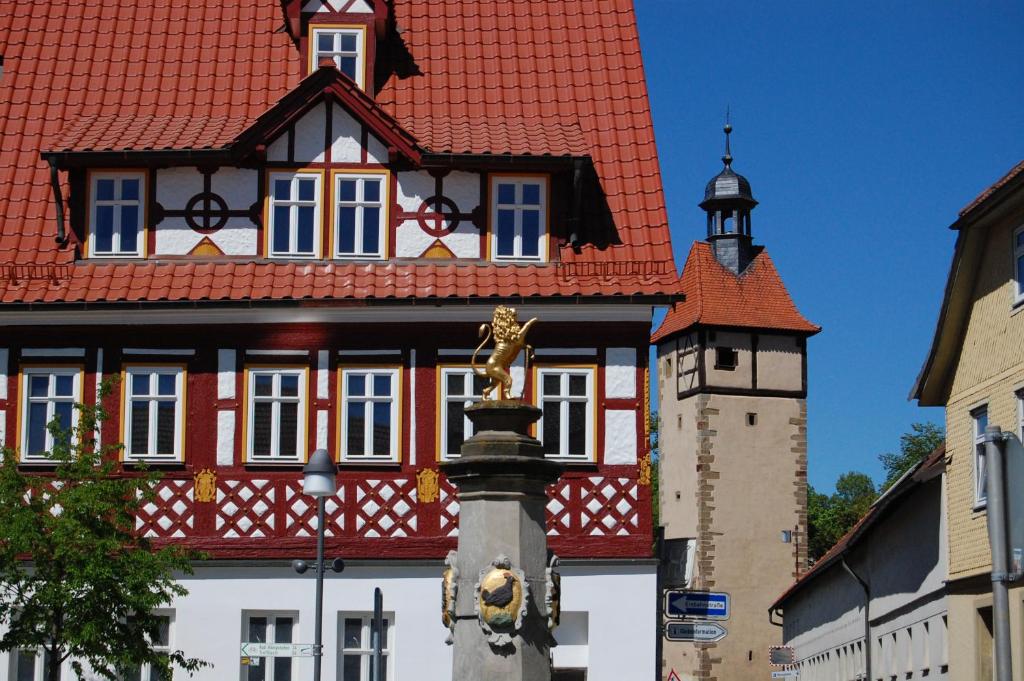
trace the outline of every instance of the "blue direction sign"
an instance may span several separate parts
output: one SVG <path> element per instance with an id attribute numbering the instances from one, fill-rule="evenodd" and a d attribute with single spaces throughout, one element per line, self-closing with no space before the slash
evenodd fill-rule
<path id="1" fill-rule="evenodd" d="M 674 590 L 667 590 L 665 594 L 664 614 L 670 618 L 692 617 L 711 620 L 727 620 L 730 615 L 730 598 L 727 593 Z"/>
<path id="2" fill-rule="evenodd" d="M 670 641 L 699 642 L 709 643 L 719 641 L 727 635 L 727 630 L 716 622 L 667 622 L 665 626 L 664 634 L 666 639 Z"/>

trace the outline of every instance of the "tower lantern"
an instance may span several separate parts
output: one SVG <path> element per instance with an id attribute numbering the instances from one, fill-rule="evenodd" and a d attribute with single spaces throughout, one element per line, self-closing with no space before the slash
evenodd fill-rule
<path id="1" fill-rule="evenodd" d="M 733 127 L 727 122 L 723 129 L 725 133 L 725 152 L 722 158 L 724 166 L 721 172 L 711 179 L 706 186 L 704 200 L 698 205 L 707 212 L 707 240 L 711 243 L 716 259 L 724 266 L 736 274 L 743 272 L 756 253 L 752 246 L 751 221 L 750 212 L 758 204 L 752 195 L 749 181 L 732 169 L 733 159 L 730 148 L 730 135 Z"/>

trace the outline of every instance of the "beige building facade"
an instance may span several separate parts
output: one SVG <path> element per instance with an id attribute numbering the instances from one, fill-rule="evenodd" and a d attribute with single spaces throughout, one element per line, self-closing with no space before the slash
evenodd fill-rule
<path id="1" fill-rule="evenodd" d="M 687 299 L 674 307 L 651 339 L 657 348 L 659 427 L 660 509 L 667 555 L 663 588 L 728 593 L 732 612 L 720 625 L 728 632 L 716 642 L 663 641 L 661 678 L 677 677 L 682 681 L 739 681 L 769 677 L 768 647 L 782 643 L 782 629 L 769 621 L 767 613 L 774 598 L 793 583 L 806 564 L 807 423 L 806 396 L 807 338 L 820 330 L 799 314 L 764 247 L 752 245 L 749 211 L 755 206 L 747 180 L 731 170 L 731 158 L 727 150 L 723 172 L 709 183 L 702 207 L 708 212 L 708 239 L 694 243 L 683 270 L 680 286 Z"/>
<path id="2" fill-rule="evenodd" d="M 950 678 L 960 681 L 989 681 L 992 677 L 992 621 L 991 558 L 987 528 L 984 458 L 979 455 L 978 439 L 986 425 L 998 425 L 1003 430 L 1024 438 L 1024 163 L 1020 164 L 965 208 L 951 228 L 959 231 L 935 338 L 913 394 L 922 406 L 946 406 L 947 464 L 946 487 L 949 554 L 949 639 Z M 1010 589 L 1011 645 L 1015 678 L 1024 678 L 1024 583 L 1019 582 Z M 1010 488 L 1008 495 L 1024 495 L 1024 490 Z"/>

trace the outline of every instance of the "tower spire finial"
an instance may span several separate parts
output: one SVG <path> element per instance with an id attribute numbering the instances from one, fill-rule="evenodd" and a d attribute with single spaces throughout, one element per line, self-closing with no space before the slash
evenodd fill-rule
<path id="1" fill-rule="evenodd" d="M 726 121 L 723 128 L 725 135 L 725 153 L 722 160 L 726 168 L 730 168 L 733 160 L 730 148 L 730 135 L 732 131 L 732 127 L 730 121 L 730 110 L 727 104 Z"/>

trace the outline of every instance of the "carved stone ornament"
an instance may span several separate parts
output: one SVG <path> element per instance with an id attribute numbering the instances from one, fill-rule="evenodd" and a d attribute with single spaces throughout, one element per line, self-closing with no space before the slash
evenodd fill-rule
<path id="1" fill-rule="evenodd" d="M 475 586 L 474 607 L 482 629 L 488 637 L 488 643 L 493 646 L 503 646 L 511 644 L 513 638 L 521 628 L 527 609 L 529 597 L 529 587 L 522 570 L 511 567 L 511 560 L 506 555 L 499 555 L 490 565 L 479 572 L 479 580 Z"/>
<path id="2" fill-rule="evenodd" d="M 216 474 L 211 469 L 207 468 L 196 473 L 194 477 L 194 498 L 197 503 L 210 503 L 215 501 L 216 495 Z"/>
<path id="3" fill-rule="evenodd" d="M 547 613 L 547 624 L 549 631 L 553 631 L 560 623 L 560 612 L 561 578 L 558 569 L 559 559 L 556 555 L 552 554 L 549 565 L 546 569 L 546 583 L 545 602 Z"/>
<path id="4" fill-rule="evenodd" d="M 457 567 L 457 552 L 453 550 L 447 554 L 442 580 L 442 622 L 449 631 L 444 642 L 449 645 L 453 645 L 456 620 L 456 607 L 458 588 L 459 571 Z"/>
<path id="5" fill-rule="evenodd" d="M 516 309 L 500 305 L 495 309 L 491 324 L 481 324 L 478 335 L 484 339 L 472 355 L 471 364 L 476 375 L 490 379 L 490 384 L 483 390 L 482 397 L 486 400 L 497 389 L 497 400 L 514 399 L 522 400 L 522 395 L 514 398 L 510 393 L 513 381 L 509 371 L 520 352 L 525 350 L 527 363 L 533 358 L 533 348 L 526 344 L 526 335 L 538 318 L 532 318 L 520 327 L 517 318 Z M 482 369 L 477 366 L 477 355 L 493 337 L 494 349 Z"/>
<path id="6" fill-rule="evenodd" d="M 423 469 L 416 475 L 417 485 L 417 501 L 424 503 L 432 503 L 437 500 L 439 493 L 439 475 L 437 471 L 433 469 Z"/>

